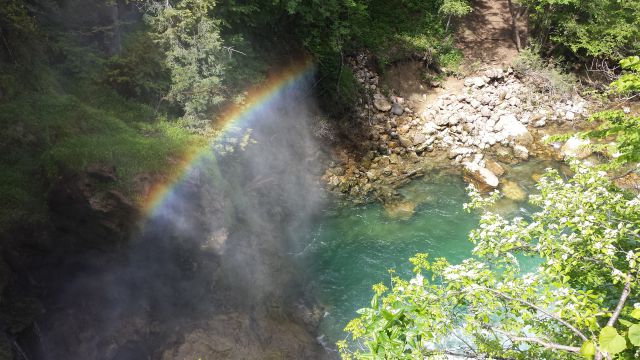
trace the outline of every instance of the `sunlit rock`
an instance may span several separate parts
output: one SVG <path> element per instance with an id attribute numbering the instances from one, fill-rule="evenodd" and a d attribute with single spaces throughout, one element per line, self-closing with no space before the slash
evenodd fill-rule
<path id="1" fill-rule="evenodd" d="M 571 158 L 584 159 L 592 154 L 592 150 L 589 146 L 592 142 L 588 139 L 582 139 L 574 136 L 567 140 L 560 150 L 561 155 L 565 158 Z"/>
<path id="2" fill-rule="evenodd" d="M 505 171 L 503 167 L 497 162 L 493 160 L 489 159 L 485 161 L 485 167 L 495 174 L 495 175 L 499 177 L 503 175 L 504 175 Z"/>
<path id="3" fill-rule="evenodd" d="M 517 183 L 513 181 L 508 180 L 504 180 L 502 186 L 501 191 L 503 195 L 507 198 L 511 200 L 518 201 L 523 201 L 527 198 L 527 194 L 523 188 Z"/>
<path id="4" fill-rule="evenodd" d="M 498 186 L 499 180 L 497 176 L 492 172 L 490 170 L 475 163 L 468 162 L 464 162 L 463 164 L 466 176 L 475 183 L 483 190 L 489 190 Z"/>

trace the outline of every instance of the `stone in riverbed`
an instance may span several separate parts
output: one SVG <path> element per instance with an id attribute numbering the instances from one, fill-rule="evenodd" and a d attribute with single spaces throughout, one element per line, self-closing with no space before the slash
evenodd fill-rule
<path id="1" fill-rule="evenodd" d="M 479 165 L 475 163 L 468 162 L 464 162 L 463 164 L 466 175 L 477 184 L 478 184 L 481 190 L 488 190 L 496 188 L 499 184 L 499 180 L 497 176 L 492 172 L 486 168 Z"/>
<path id="2" fill-rule="evenodd" d="M 423 127 L 423 132 L 428 135 L 430 135 L 435 134 L 438 130 L 438 126 L 436 123 L 429 121 L 430 122 L 426 122 Z"/>
<path id="3" fill-rule="evenodd" d="M 417 133 L 413 135 L 413 144 L 421 144 L 425 142 L 426 138 L 427 137 L 423 134 L 421 133 Z"/>
<path id="4" fill-rule="evenodd" d="M 408 220 L 413 216 L 415 210 L 416 204 L 410 201 L 403 200 L 405 201 L 395 201 L 387 203 L 386 202 L 384 206 L 386 215 L 391 219 Z"/>
<path id="5" fill-rule="evenodd" d="M 512 114 L 506 114 L 502 115 L 496 124 L 495 129 L 501 132 L 505 139 L 512 140 L 519 144 L 524 145 L 530 145 L 533 141 L 533 137 L 526 127 L 526 126 L 519 122 L 516 117 Z"/>
<path id="6" fill-rule="evenodd" d="M 573 136 L 561 147 L 560 151 L 561 155 L 565 158 L 571 158 L 584 159 L 591 155 L 592 151 L 589 145 L 591 143 L 589 139 L 583 139 Z"/>
<path id="7" fill-rule="evenodd" d="M 499 177 L 503 175 L 504 175 L 505 171 L 503 167 L 497 162 L 493 160 L 489 159 L 485 161 L 485 167 L 495 174 L 495 175 Z"/>
<path id="8" fill-rule="evenodd" d="M 406 148 L 411 148 L 413 145 L 412 141 L 408 138 L 403 136 L 399 136 L 399 140 L 402 146 Z"/>
<path id="9" fill-rule="evenodd" d="M 400 105 L 396 103 L 395 103 L 390 107 L 392 114 L 399 116 L 403 114 L 404 112 L 404 108 Z"/>
<path id="10" fill-rule="evenodd" d="M 527 160 L 529 157 L 529 150 L 525 147 L 521 145 L 517 145 L 513 146 L 513 152 L 515 157 L 521 160 Z"/>
<path id="11" fill-rule="evenodd" d="M 527 197 L 525 190 L 517 183 L 513 181 L 505 180 L 502 186 L 501 192 L 503 193 L 506 198 L 516 201 L 524 201 Z"/>
<path id="12" fill-rule="evenodd" d="M 382 112 L 386 112 L 392 109 L 392 104 L 388 101 L 385 99 L 381 97 L 376 97 L 378 98 L 374 98 L 373 104 L 376 109 Z"/>

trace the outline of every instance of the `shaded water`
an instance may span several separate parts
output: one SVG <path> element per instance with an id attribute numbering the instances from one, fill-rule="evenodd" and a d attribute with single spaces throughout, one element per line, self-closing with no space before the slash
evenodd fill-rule
<path id="1" fill-rule="evenodd" d="M 465 212 L 462 206 L 467 200 L 466 185 L 460 177 L 446 176 L 414 181 L 401 191 L 405 198 L 417 203 L 414 215 L 409 220 L 391 219 L 386 215 L 384 207 L 377 203 L 358 206 L 344 206 L 325 211 L 324 216 L 317 220 L 299 256 L 309 267 L 311 281 L 316 295 L 326 311 L 320 331 L 324 336 L 325 343 L 332 344 L 344 337 L 343 328 L 349 320 L 357 316 L 356 310 L 368 305 L 372 296 L 371 285 L 383 281 L 388 287 L 390 280 L 388 269 L 394 268 L 399 275 L 405 278 L 410 277 L 412 266 L 407 260 L 417 252 L 428 252 L 431 258 L 444 257 L 454 264 L 471 256 L 473 245 L 468 239 L 468 232 L 478 225 L 478 215 Z M 516 181 L 528 192 L 534 190 L 534 178 L 548 167 L 557 167 L 553 162 L 532 161 L 510 169 L 507 178 Z M 517 202 L 506 199 L 500 202 L 494 210 L 506 216 L 526 216 L 532 209 L 527 202 Z M 533 267 L 535 260 L 525 258 L 524 269 Z"/>

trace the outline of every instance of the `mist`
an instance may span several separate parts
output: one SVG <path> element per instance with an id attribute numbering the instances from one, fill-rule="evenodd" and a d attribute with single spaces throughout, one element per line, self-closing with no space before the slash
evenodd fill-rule
<path id="1" fill-rule="evenodd" d="M 285 88 L 242 122 L 243 126 L 229 132 L 201 156 L 148 219 L 139 234 L 115 253 L 104 255 L 86 254 L 68 260 L 53 277 L 65 283 L 62 292 L 49 299 L 48 312 L 40 322 L 41 337 L 32 341 L 29 358 L 46 360 L 65 359 L 206 359 L 323 358 L 327 355 L 316 339 L 315 329 L 322 313 L 305 291 L 304 269 L 292 256 L 311 220 L 323 205 L 323 193 L 314 172 L 323 160 L 322 152 L 311 134 L 310 126 L 318 111 L 310 93 L 312 75 Z M 235 144 L 235 151 L 219 151 L 221 144 Z M 241 137 L 250 133 L 245 149 L 240 149 Z"/>

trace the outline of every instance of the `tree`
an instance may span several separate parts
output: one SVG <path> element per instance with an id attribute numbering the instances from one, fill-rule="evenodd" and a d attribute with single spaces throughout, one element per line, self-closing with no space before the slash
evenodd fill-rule
<path id="1" fill-rule="evenodd" d="M 592 138 L 599 139 L 603 139 L 614 136 L 616 141 L 612 143 L 612 147 L 609 152 L 618 156 L 609 164 L 615 167 L 621 165 L 629 163 L 640 162 L 640 116 L 634 116 L 623 111 L 619 110 L 609 110 L 596 113 L 589 119 L 592 121 L 601 121 L 600 125 L 594 130 L 585 132 L 581 135 Z M 640 93 L 640 56 L 631 56 L 620 61 L 620 65 L 625 72 L 616 80 L 611 83 L 609 87 L 610 93 L 617 96 L 622 96 L 631 99 L 637 97 Z M 596 146 L 597 149 L 603 146 Z"/>
<path id="2" fill-rule="evenodd" d="M 175 6 L 168 1 L 162 1 L 158 2 L 152 1 L 147 4 L 147 20 L 154 30 L 155 41 L 165 50 L 165 63 L 171 74 L 171 86 L 167 97 L 183 106 L 186 119 L 195 125 L 206 120 L 206 113 L 210 108 L 223 102 L 226 98 L 226 89 L 223 82 L 230 55 L 230 48 L 225 47 L 221 38 L 219 22 L 212 17 L 211 13 L 215 6 L 215 0 L 182 0 L 177 2 Z"/>
<path id="3" fill-rule="evenodd" d="M 447 354 L 475 358 L 514 359 L 555 359 L 602 358 L 637 359 L 640 355 L 640 299 L 638 295 L 640 266 L 640 197 L 627 194 L 614 187 L 604 172 L 574 162 L 575 177 L 565 181 L 556 170 L 549 170 L 538 184 L 540 194 L 531 196 L 530 201 L 540 209 L 528 220 L 518 217 L 509 220 L 488 211 L 481 218 L 479 227 L 470 233 L 470 240 L 475 243 L 474 257 L 454 266 L 443 259 L 429 260 L 427 254 L 418 254 L 409 260 L 415 265 L 415 275 L 409 282 L 393 275 L 390 291 L 382 283 L 374 286 L 375 293 L 369 308 L 359 310 L 360 317 L 351 321 L 346 328 L 352 340 L 338 343 L 343 359 L 414 359 L 433 358 Z M 498 197 L 483 198 L 473 189 L 469 209 L 485 207 Z M 520 259 L 526 256 L 539 260 L 538 268 L 532 272 L 522 271 Z"/>
<path id="4" fill-rule="evenodd" d="M 592 58 L 599 58 L 617 61 L 640 50 L 640 2 L 633 0 L 603 0 L 599 1 L 587 0 L 519 0 L 520 3 L 528 8 L 532 25 L 538 42 L 548 54 L 558 50 L 566 55 L 571 54 L 583 59 Z"/>
<path id="5" fill-rule="evenodd" d="M 471 12 L 472 8 L 467 0 L 444 0 L 440 8 L 440 12 L 447 17 L 447 23 L 446 21 L 445 31 L 448 31 L 449 26 L 452 17 L 460 17 L 465 15 Z"/>

